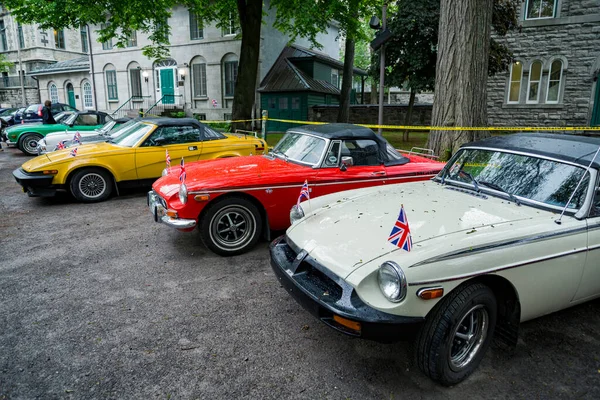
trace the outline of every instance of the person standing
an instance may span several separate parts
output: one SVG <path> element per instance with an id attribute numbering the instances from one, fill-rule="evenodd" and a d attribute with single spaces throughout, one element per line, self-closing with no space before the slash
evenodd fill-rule
<path id="1" fill-rule="evenodd" d="M 56 124 L 56 122 L 53 117 L 51 110 L 51 102 L 50 100 L 46 100 L 42 109 L 42 118 L 43 124 Z"/>

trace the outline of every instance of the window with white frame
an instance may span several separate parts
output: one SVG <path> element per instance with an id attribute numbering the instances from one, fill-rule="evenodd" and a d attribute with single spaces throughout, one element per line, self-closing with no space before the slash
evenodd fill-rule
<path id="1" fill-rule="evenodd" d="M 112 39 L 110 39 L 105 42 L 102 42 L 102 49 L 105 50 L 111 50 L 113 47 Z M 101 29 L 105 29 L 108 25 L 109 24 L 101 24 Z"/>
<path id="2" fill-rule="evenodd" d="M 116 77 L 116 70 L 105 70 L 105 74 L 107 89 L 107 94 L 108 100 L 118 100 L 117 80 Z"/>
<path id="3" fill-rule="evenodd" d="M 234 93 L 235 83 L 237 78 L 238 61 L 224 61 L 224 76 L 225 92 L 225 96 L 230 97 L 234 97 Z"/>
<path id="4" fill-rule="evenodd" d="M 88 109 L 89 108 L 93 108 L 93 104 L 92 87 L 90 83 L 88 82 L 84 82 L 82 86 L 83 90 L 83 94 L 84 108 Z"/>
<path id="5" fill-rule="evenodd" d="M 57 87 L 56 85 L 52 83 L 49 87 L 49 91 L 50 99 L 52 103 L 59 103 L 59 100 Z"/>
<path id="6" fill-rule="evenodd" d="M 203 24 L 201 19 L 197 13 L 192 10 L 189 10 L 190 32 L 190 39 L 193 40 L 203 39 Z"/>
<path id="7" fill-rule="evenodd" d="M 207 97 L 207 92 L 206 85 L 207 87 L 206 76 L 206 63 L 202 62 L 196 62 L 192 64 L 192 74 L 193 96 L 197 98 Z"/>
<path id="8" fill-rule="evenodd" d="M 558 103 L 560 94 L 562 75 L 563 64 L 561 60 L 557 59 L 551 63 L 548 79 L 548 88 L 546 98 L 546 103 Z"/>
<path id="9" fill-rule="evenodd" d="M 133 68 L 129 70 L 130 77 L 131 91 L 131 96 L 134 97 L 142 97 L 142 93 L 141 72 L 141 68 Z"/>
<path id="10" fill-rule="evenodd" d="M 62 29 L 55 29 L 54 31 L 55 47 L 58 49 L 65 49 L 65 43 L 64 30 Z"/>
<path id="11" fill-rule="evenodd" d="M 237 13 L 229 13 L 229 18 L 226 25 L 223 28 L 222 35 L 225 36 L 236 35 L 238 31 L 238 25 L 236 17 Z"/>
<path id="12" fill-rule="evenodd" d="M 540 85 L 542 73 L 542 64 L 540 61 L 536 61 L 531 64 L 529 74 L 529 78 L 527 94 L 527 103 L 539 103 Z"/>
<path id="13" fill-rule="evenodd" d="M 127 37 L 126 46 L 129 47 L 137 47 L 137 33 L 135 30 L 131 30 L 133 31 L 128 32 L 126 36 Z"/>
<path id="14" fill-rule="evenodd" d="M 553 18 L 555 17 L 556 5 L 559 0 L 527 0 L 525 18 L 526 20 L 536 19 Z"/>
<path id="15" fill-rule="evenodd" d="M 523 63 L 517 61 L 511 65 L 510 72 L 509 88 L 508 93 L 507 103 L 518 103 L 520 98 L 520 94 L 522 77 Z"/>

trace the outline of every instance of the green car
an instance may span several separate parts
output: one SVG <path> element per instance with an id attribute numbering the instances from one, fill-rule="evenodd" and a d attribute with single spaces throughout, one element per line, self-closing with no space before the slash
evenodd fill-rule
<path id="1" fill-rule="evenodd" d="M 28 155 L 37 155 L 37 142 L 50 133 L 56 132 L 73 131 L 91 131 L 100 127 L 113 119 L 109 115 L 103 112 L 93 111 L 79 111 L 68 115 L 58 114 L 55 118 L 58 124 L 43 124 L 39 123 L 19 124 L 13 126 L 6 129 L 7 144 L 10 146 L 16 146 L 23 152 Z"/>

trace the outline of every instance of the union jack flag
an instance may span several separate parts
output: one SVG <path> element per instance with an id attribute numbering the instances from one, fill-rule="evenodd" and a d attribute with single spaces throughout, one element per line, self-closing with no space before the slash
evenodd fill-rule
<path id="1" fill-rule="evenodd" d="M 81 133 L 80 135 L 79 131 L 75 131 L 77 132 L 75 133 L 72 141 L 81 144 Z"/>
<path id="2" fill-rule="evenodd" d="M 70 155 L 74 157 L 77 155 L 77 147 L 75 147 L 71 150 Z"/>
<path id="3" fill-rule="evenodd" d="M 55 150 L 59 150 L 67 148 L 66 147 L 66 140 L 65 140 L 58 142 L 58 143 L 55 148 Z"/>
<path id="4" fill-rule="evenodd" d="M 184 158 L 182 157 L 180 167 L 181 165 L 180 176 L 179 174 L 179 179 L 183 184 L 185 181 L 186 177 L 186 173 L 184 165 Z"/>
<path id="5" fill-rule="evenodd" d="M 167 168 L 170 168 L 171 166 L 171 160 L 168 150 L 166 150 L 166 164 Z"/>
<path id="6" fill-rule="evenodd" d="M 297 201 L 297 206 L 299 206 L 300 202 L 304 199 L 309 200 L 310 198 L 308 183 L 306 179 L 304 183 L 302 186 L 300 194 Z"/>
<path id="7" fill-rule="evenodd" d="M 412 248 L 412 239 L 408 222 L 405 211 L 402 204 L 398 218 L 393 227 L 388 240 L 390 243 L 408 252 L 410 252 Z"/>

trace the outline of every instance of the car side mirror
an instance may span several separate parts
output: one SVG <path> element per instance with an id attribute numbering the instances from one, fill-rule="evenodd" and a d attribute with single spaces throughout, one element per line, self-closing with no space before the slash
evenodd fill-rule
<path id="1" fill-rule="evenodd" d="M 353 158 L 349 156 L 342 156 L 341 161 L 340 171 L 346 171 L 348 166 L 353 166 Z"/>

